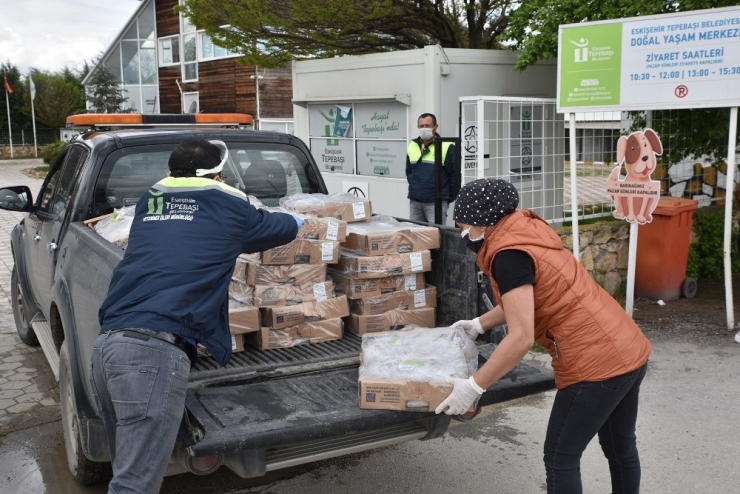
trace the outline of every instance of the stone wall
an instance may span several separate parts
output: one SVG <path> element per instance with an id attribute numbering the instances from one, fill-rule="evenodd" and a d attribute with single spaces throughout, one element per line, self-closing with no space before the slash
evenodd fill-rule
<path id="1" fill-rule="evenodd" d="M 589 272 L 597 283 L 603 287 L 610 295 L 615 296 L 619 290 L 623 280 L 626 280 L 628 264 L 629 232 L 629 223 L 623 222 L 604 222 L 579 227 L 580 262 Z M 571 227 L 556 229 L 566 249 L 572 251 L 573 243 Z"/>
<path id="2" fill-rule="evenodd" d="M 26 146 L 14 145 L 13 148 L 13 158 L 35 158 L 35 153 L 33 145 Z M 0 159 L 10 159 L 11 155 L 11 151 L 9 146 L 0 146 Z M 39 149 L 38 151 L 40 157 L 42 152 L 43 147 L 39 145 Z"/>

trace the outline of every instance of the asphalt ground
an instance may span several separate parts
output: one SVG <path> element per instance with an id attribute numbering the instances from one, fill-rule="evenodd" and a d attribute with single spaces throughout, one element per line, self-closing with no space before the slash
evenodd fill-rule
<path id="1" fill-rule="evenodd" d="M 650 300 L 637 299 L 635 317 L 653 344 L 648 374 L 642 386 L 637 434 L 643 469 L 642 493 L 727 493 L 740 491 L 740 345 L 732 341 L 736 330 L 727 329 L 724 324 L 722 283 L 702 290 L 703 283 L 695 300 L 668 301 L 663 307 Z M 202 478 L 188 474 L 165 478 L 162 493 L 369 493 L 545 493 L 542 449 L 553 391 L 487 408 L 478 418 L 466 423 L 455 423 L 444 437 L 426 442 L 418 441 L 279 471 L 258 479 L 241 479 L 223 467 L 214 474 Z M 8 233 L 22 215 L 1 211 L 0 216 L 0 410 L 0 493 L 103 493 L 106 485 L 84 487 L 75 483 L 67 469 L 59 411 L 57 384 L 40 349 L 25 346 L 16 335 L 10 302 L 10 273 L 13 266 Z M 581 467 L 585 493 L 610 493 L 608 468 L 595 439 L 585 451 Z M 35 194 L 41 182 L 21 174 L 22 169 L 40 165 L 38 160 L 0 162 L 0 186 L 27 183 Z M 530 362 L 546 365 L 548 357 L 531 353 Z"/>

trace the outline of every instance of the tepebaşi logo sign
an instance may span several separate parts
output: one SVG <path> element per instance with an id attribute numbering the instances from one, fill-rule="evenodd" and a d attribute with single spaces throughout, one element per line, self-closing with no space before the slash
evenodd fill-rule
<path id="1" fill-rule="evenodd" d="M 657 206 L 660 196 L 660 181 L 652 180 L 651 176 L 657 165 L 656 156 L 660 156 L 663 151 L 662 144 L 656 132 L 650 128 L 643 131 L 637 131 L 625 136 L 620 137 L 617 144 L 617 163 L 607 181 L 607 192 L 614 202 L 615 208 L 613 214 L 616 218 L 624 219 L 632 223 L 644 224 L 652 222 L 652 213 Z M 622 178 L 619 173 L 623 164 L 626 170 L 626 176 Z"/>
<path id="2" fill-rule="evenodd" d="M 557 107 L 559 112 L 587 112 L 592 111 L 724 107 L 740 106 L 740 93 L 737 89 L 740 78 L 740 7 L 726 8 L 565 25 L 559 27 L 558 74 Z"/>

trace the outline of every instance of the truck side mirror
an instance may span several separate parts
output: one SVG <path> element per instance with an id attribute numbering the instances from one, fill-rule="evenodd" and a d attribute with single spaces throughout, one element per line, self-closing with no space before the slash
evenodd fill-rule
<path id="1" fill-rule="evenodd" d="M 28 186 L 12 186 L 0 188 L 0 209 L 2 209 L 17 212 L 26 212 L 32 210 L 32 195 Z"/>

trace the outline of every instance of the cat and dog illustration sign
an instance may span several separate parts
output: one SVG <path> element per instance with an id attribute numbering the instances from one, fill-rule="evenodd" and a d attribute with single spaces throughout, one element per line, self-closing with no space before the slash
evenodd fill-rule
<path id="1" fill-rule="evenodd" d="M 617 164 L 609 175 L 607 182 L 607 194 L 612 198 L 615 207 L 613 214 L 616 218 L 624 219 L 631 223 L 646 224 L 652 222 L 652 214 L 658 204 L 660 196 L 660 181 L 652 180 L 651 176 L 657 165 L 657 156 L 662 155 L 663 151 L 660 139 L 655 131 L 649 128 L 643 131 L 636 131 L 626 136 L 620 136 L 617 145 Z M 626 170 L 626 176 L 620 179 L 620 169 L 623 164 Z"/>

